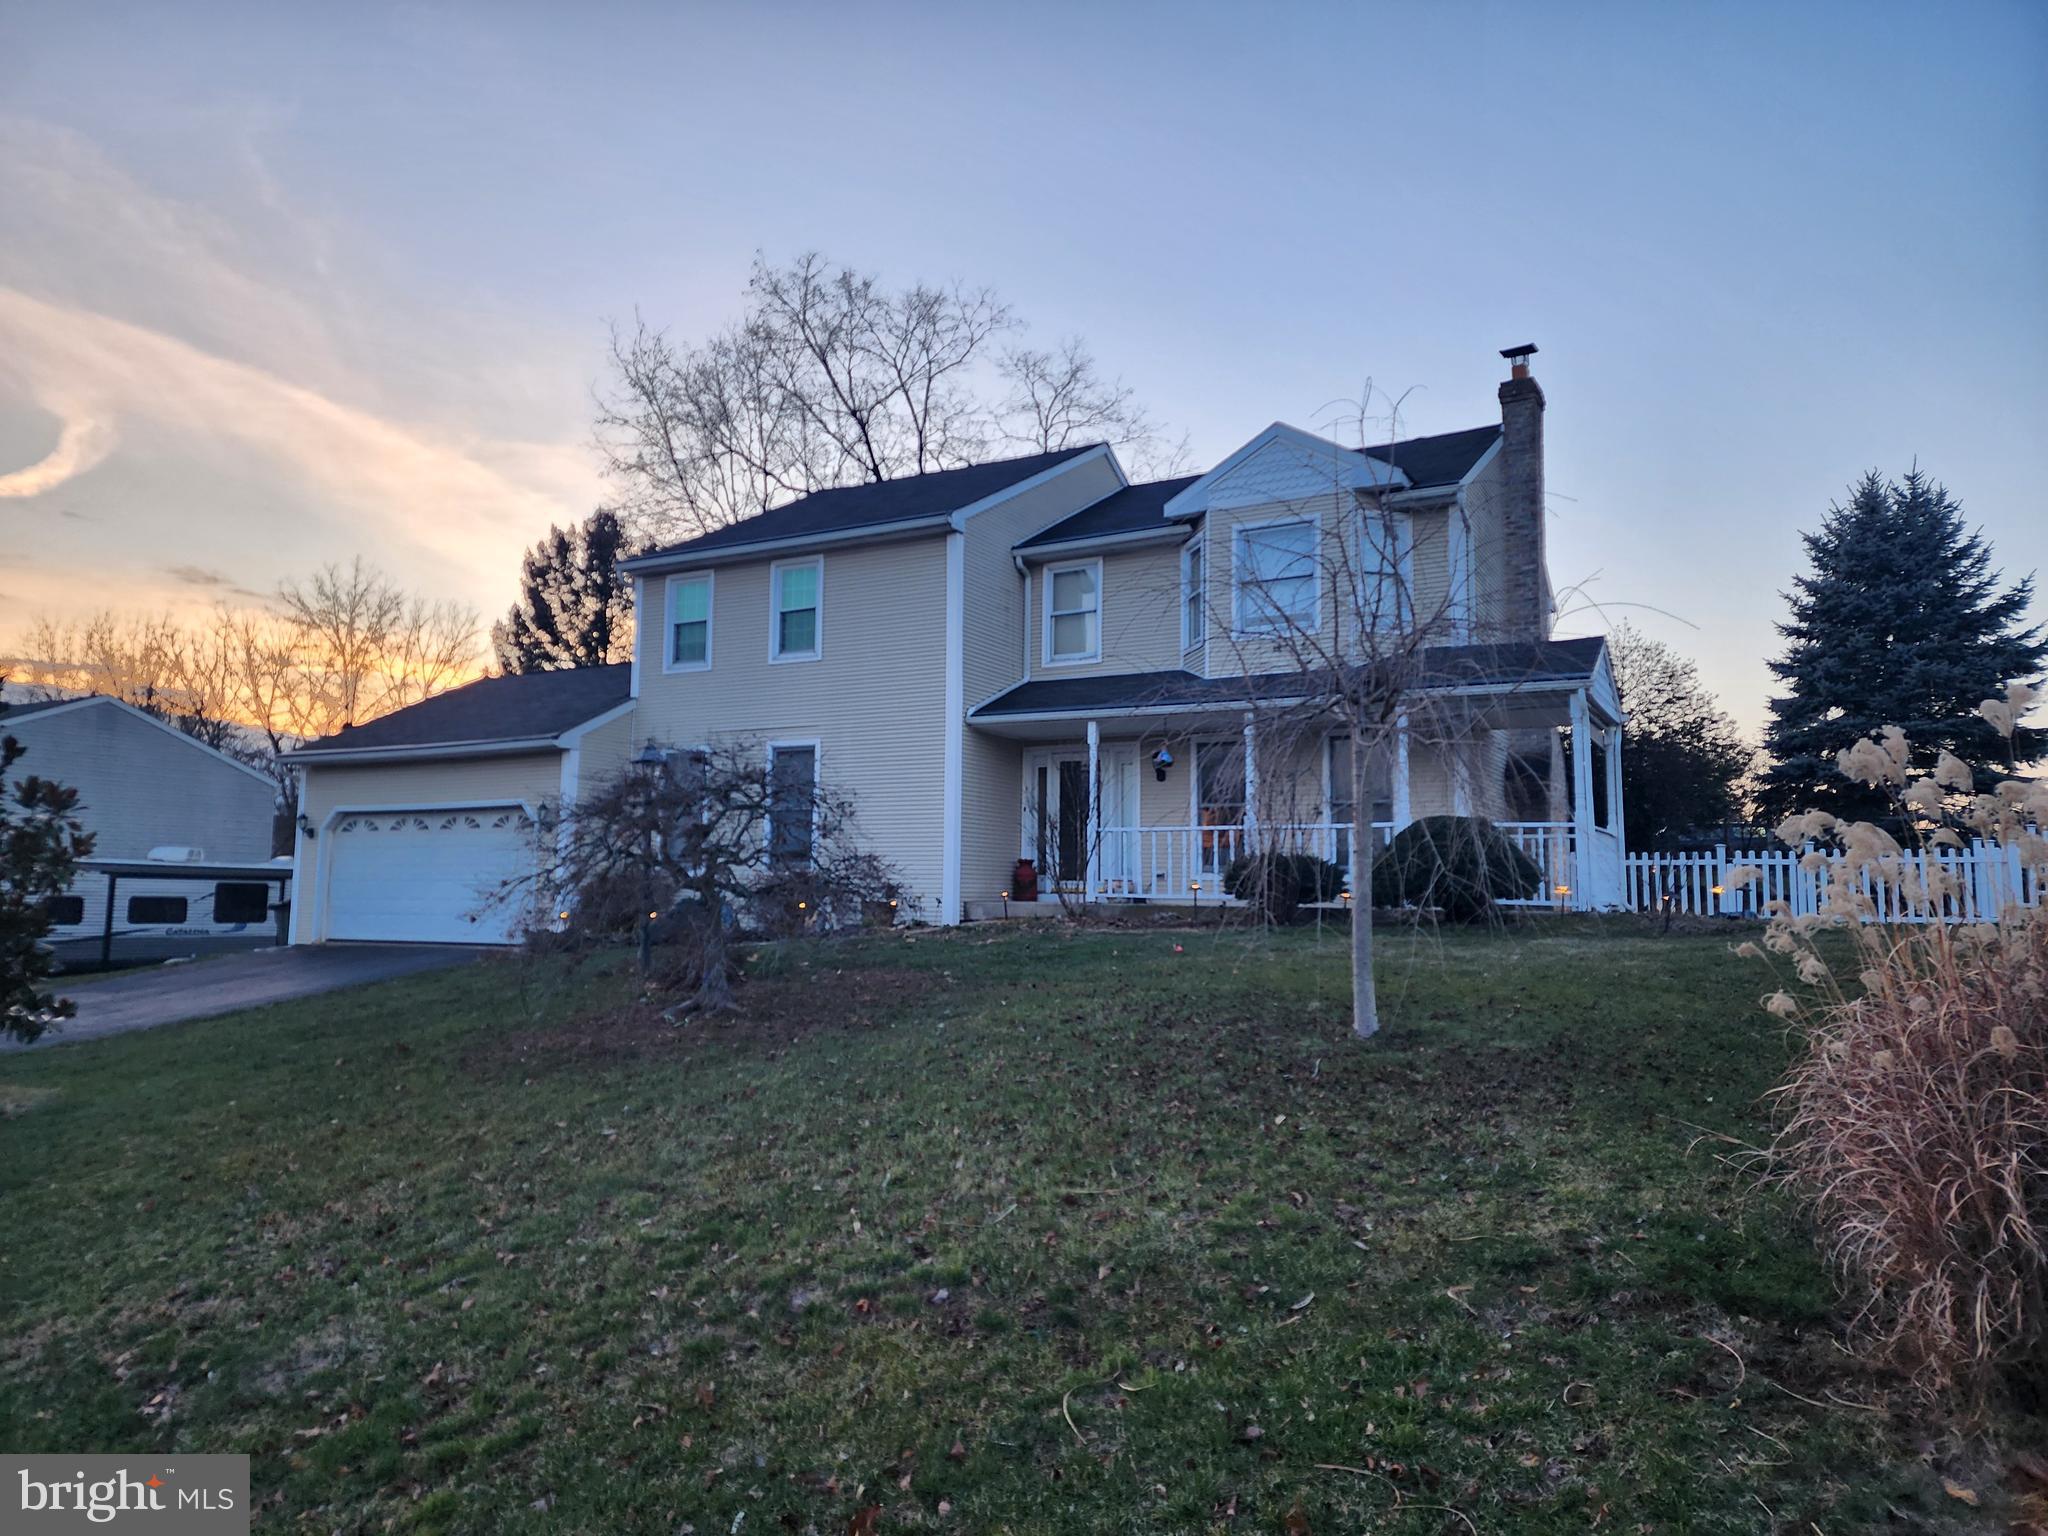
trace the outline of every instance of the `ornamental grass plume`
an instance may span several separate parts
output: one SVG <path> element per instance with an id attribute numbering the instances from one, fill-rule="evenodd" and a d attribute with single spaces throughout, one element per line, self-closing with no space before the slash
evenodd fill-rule
<path id="1" fill-rule="evenodd" d="M 2048 910 L 2022 907 L 2010 892 L 1993 922 L 1968 909 L 1966 892 L 1935 851 L 1964 846 L 1934 797 L 1907 789 L 1901 738 L 1887 732 L 1840 754 L 1843 774 L 1886 787 L 1911 848 L 1877 825 L 1792 816 L 1777 831 L 1790 846 L 1824 841 L 1800 860 L 1826 884 L 1820 914 L 1796 914 L 1778 902 L 1760 956 L 1783 956 L 1793 973 L 1762 1005 L 1802 1033 L 1804 1047 L 1772 1097 L 1780 1118 L 1769 1176 L 1800 1199 L 1815 1223 L 1820 1244 L 1854 1306 L 1850 1335 L 1869 1360 L 1898 1370 L 1917 1392 L 1978 1422 L 2008 1382 L 2048 1379 Z M 2048 785 L 2011 780 L 1959 809 L 1960 822 L 2039 879 L 2048 872 Z M 2036 696 L 2022 684 L 1977 712 L 2007 734 Z M 1931 784 L 1969 793 L 1968 769 L 1942 762 Z"/>

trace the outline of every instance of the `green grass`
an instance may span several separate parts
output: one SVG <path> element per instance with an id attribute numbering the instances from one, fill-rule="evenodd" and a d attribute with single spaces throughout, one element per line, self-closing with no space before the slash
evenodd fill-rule
<path id="1" fill-rule="evenodd" d="M 1836 1347 L 1833 1297 L 1806 1235 L 1701 1130 L 1752 1140 L 1789 1041 L 1754 1005 L 1760 979 L 1717 940 L 1553 927 L 1384 945 L 1382 1037 L 1352 1042 L 1340 937 L 978 930 L 763 952 L 746 992 L 769 1020 L 712 1028 L 582 1022 L 617 1008 L 619 982 L 557 980 L 500 962 L 220 1020 L 0 1060 L 0 1444 L 13 1451 L 151 1449 L 251 1453 L 260 1529 L 834 1534 L 871 1504 L 881 1532 L 1286 1531 L 1456 1531 L 1844 1532 L 1982 1517 L 1949 1497 L 1880 1397 Z"/>

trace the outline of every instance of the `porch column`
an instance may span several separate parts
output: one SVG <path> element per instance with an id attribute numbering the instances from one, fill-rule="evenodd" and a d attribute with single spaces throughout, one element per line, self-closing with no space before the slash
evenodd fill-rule
<path id="1" fill-rule="evenodd" d="M 1571 761 L 1573 779 L 1572 816 L 1575 855 L 1573 862 L 1570 908 L 1585 911 L 1590 897 L 1591 839 L 1594 828 L 1592 799 L 1593 785 L 1591 754 L 1593 739 L 1586 693 L 1583 689 L 1573 692 L 1570 701 Z"/>
<path id="2" fill-rule="evenodd" d="M 1086 724 L 1087 776 L 1086 812 L 1083 843 L 1083 902 L 1095 901 L 1099 869 L 1100 822 L 1100 746 L 1099 723 L 1091 718 Z"/>
<path id="3" fill-rule="evenodd" d="M 1626 890 L 1626 844 L 1623 816 L 1623 780 L 1621 762 L 1623 728 L 1617 725 L 1609 728 L 1605 733 L 1609 827 L 1615 838 L 1619 871 Z"/>
<path id="4" fill-rule="evenodd" d="M 1393 832 L 1397 833 L 1411 821 L 1409 730 L 1408 715 L 1404 712 L 1397 717 L 1395 736 L 1394 769 L 1391 788 Z M 1370 806 L 1366 810 L 1369 820 Z"/>
<path id="5" fill-rule="evenodd" d="M 1243 731 L 1244 820 L 1246 851 L 1255 844 L 1258 819 L 1257 800 L 1258 783 L 1255 726 L 1255 715 L 1248 713 L 1244 716 Z"/>

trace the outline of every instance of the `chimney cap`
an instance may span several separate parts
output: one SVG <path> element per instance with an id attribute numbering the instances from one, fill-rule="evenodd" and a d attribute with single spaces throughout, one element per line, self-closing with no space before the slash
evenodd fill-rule
<path id="1" fill-rule="evenodd" d="M 1500 350 L 1500 356 L 1511 361 L 1520 361 L 1535 353 L 1540 349 L 1534 344 L 1525 344 Z"/>

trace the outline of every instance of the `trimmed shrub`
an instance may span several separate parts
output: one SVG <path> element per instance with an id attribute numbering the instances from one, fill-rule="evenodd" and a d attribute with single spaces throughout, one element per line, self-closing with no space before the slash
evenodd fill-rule
<path id="1" fill-rule="evenodd" d="M 1343 888 L 1343 875 L 1334 863 L 1306 853 L 1273 851 L 1244 855 L 1232 861 L 1223 874 L 1223 886 L 1230 895 L 1258 909 L 1266 920 L 1279 926 L 1296 922 L 1302 904 L 1336 900 Z"/>
<path id="2" fill-rule="evenodd" d="M 1401 830 L 1374 863 L 1372 899 L 1376 907 L 1435 908 L 1454 921 L 1471 921 L 1489 914 L 1499 901 L 1536 895 L 1544 879 L 1540 867 L 1511 839 L 1483 817 L 1434 816 L 1415 821 Z"/>

